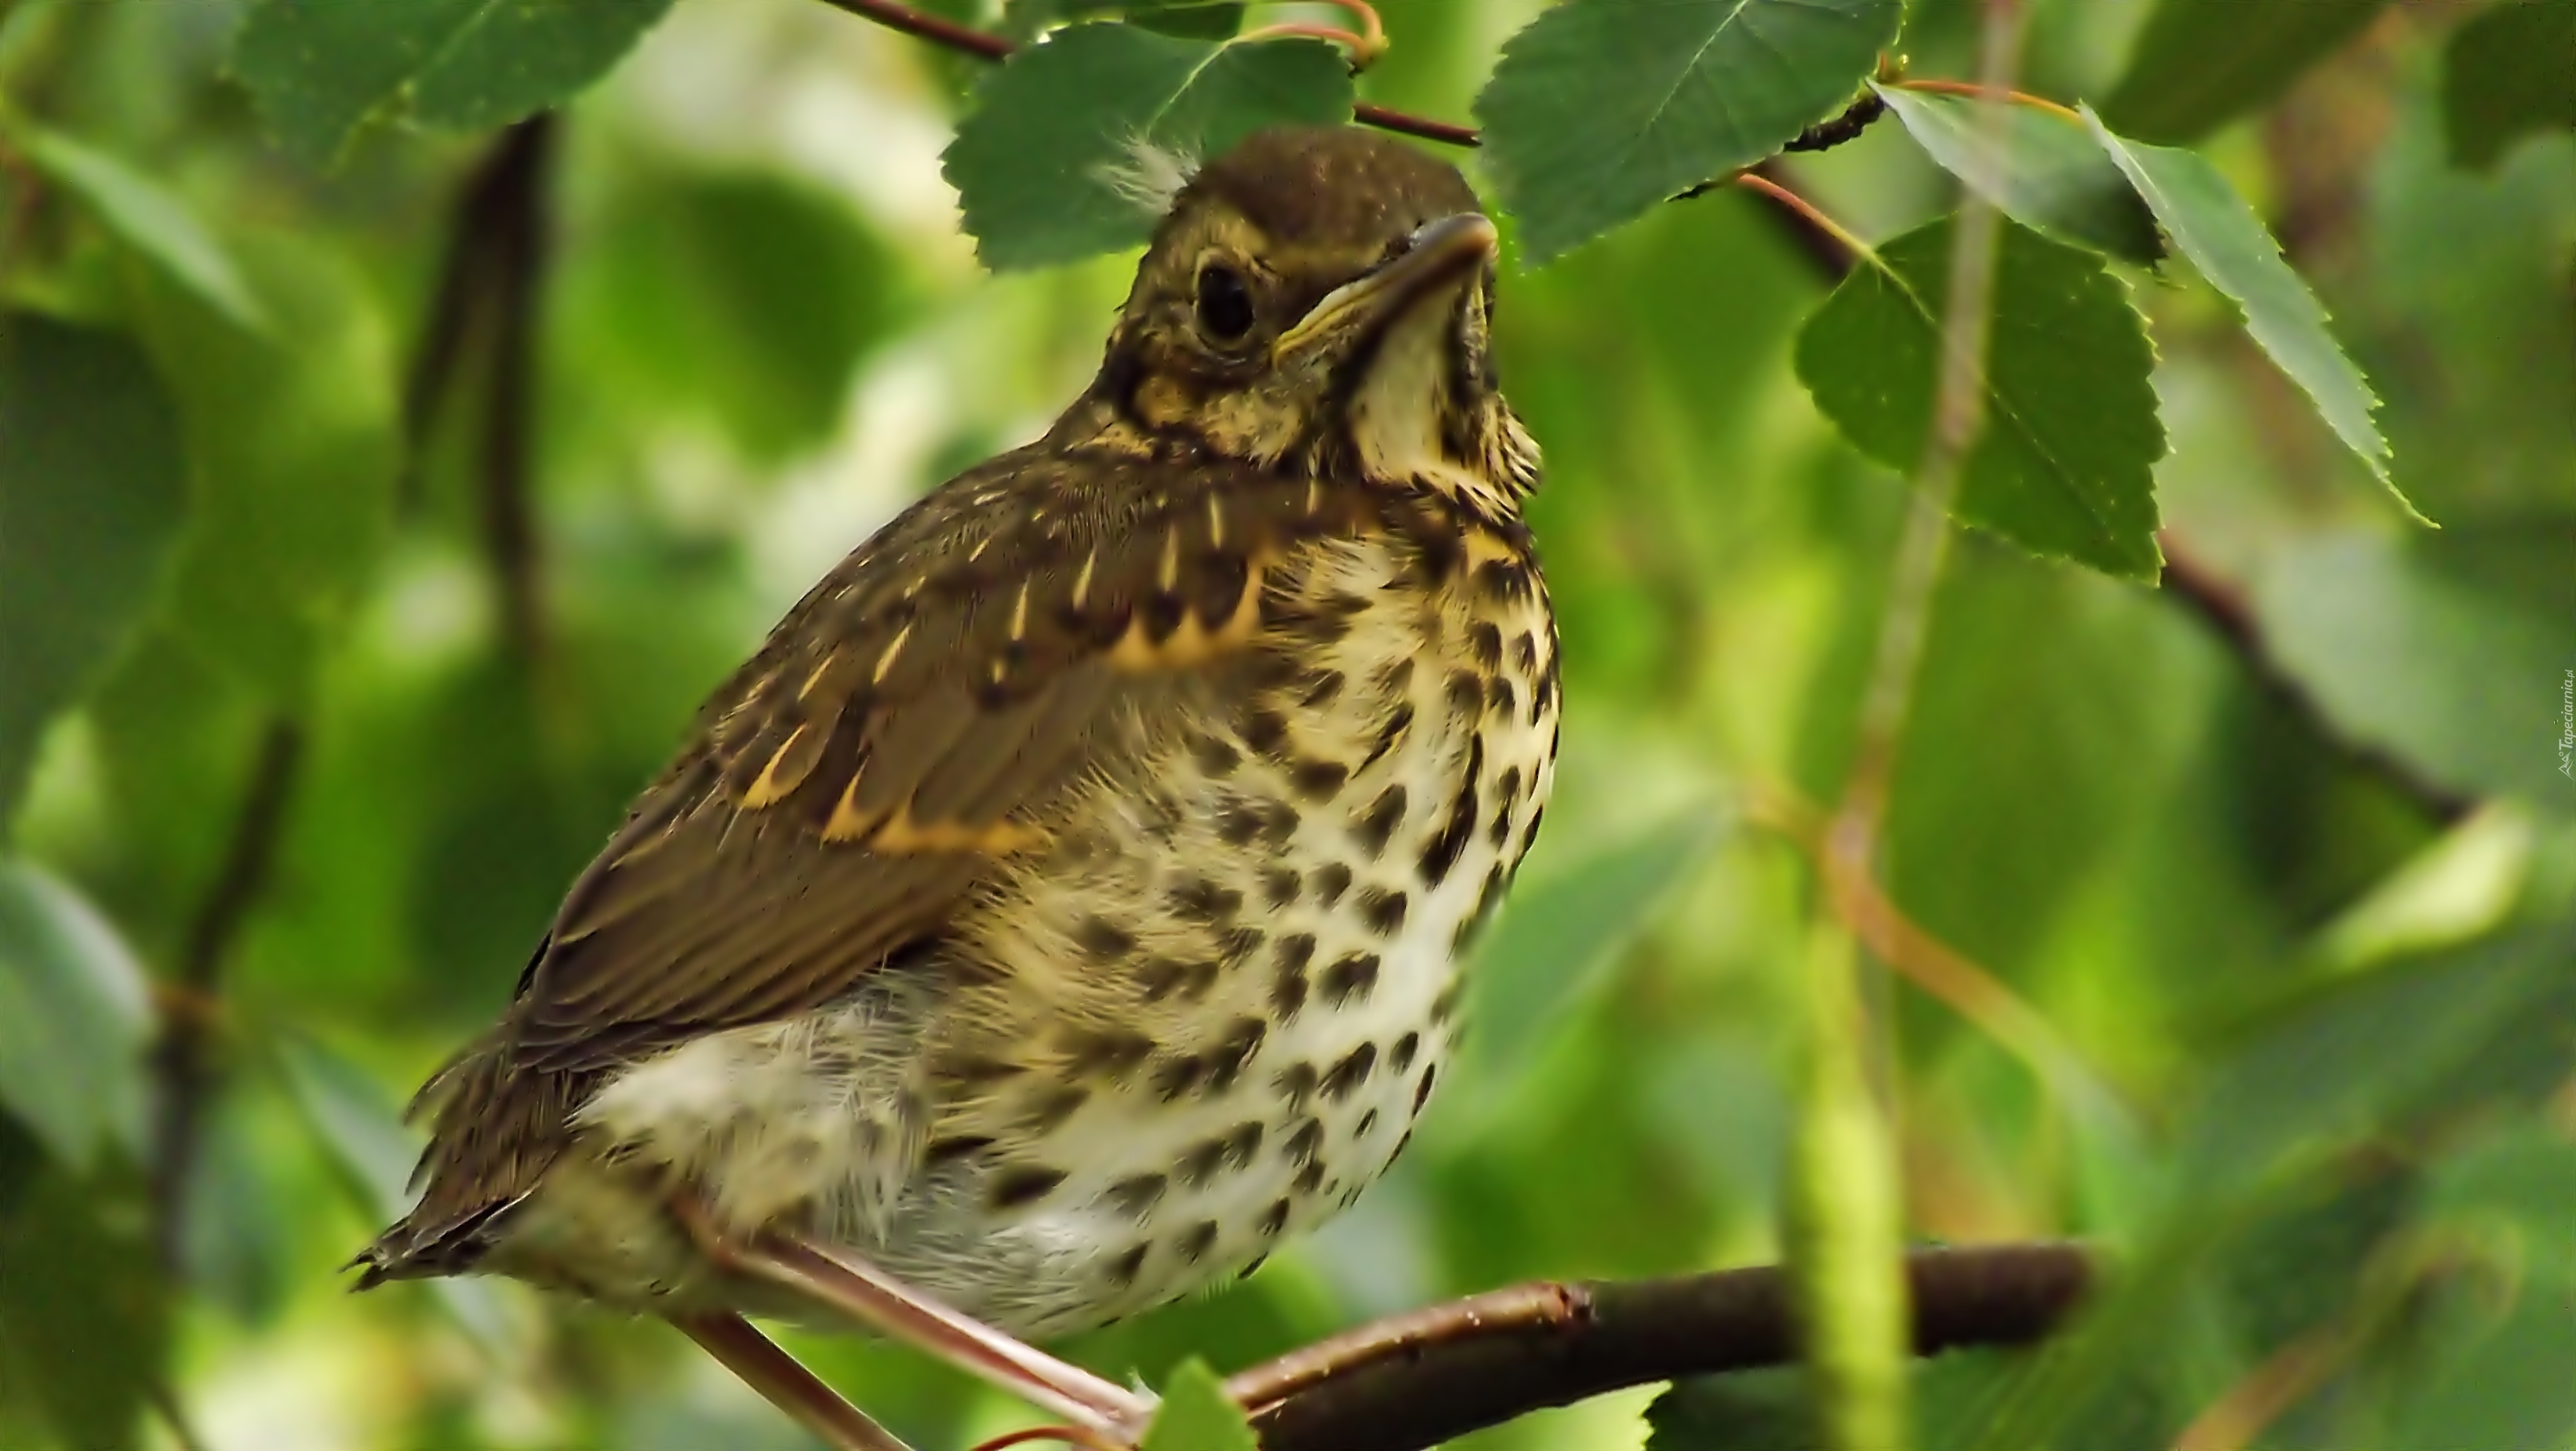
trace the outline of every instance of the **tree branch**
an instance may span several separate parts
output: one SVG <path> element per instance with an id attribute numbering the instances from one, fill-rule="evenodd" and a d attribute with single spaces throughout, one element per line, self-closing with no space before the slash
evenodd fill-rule
<path id="1" fill-rule="evenodd" d="M 827 5 L 941 46 L 990 61 L 1005 60 L 1019 48 L 1011 40 L 893 0 L 821 0 Z M 1478 147 L 1482 141 L 1475 127 L 1405 112 L 1369 102 L 1358 102 L 1353 107 L 1353 119 L 1363 125 L 1462 147 Z M 1793 151 L 1824 150 L 1855 137 L 1884 111 L 1884 102 L 1869 92 L 1840 115 L 1805 131 L 1784 148 Z"/>
<path id="2" fill-rule="evenodd" d="M 174 974 L 161 993 L 163 1025 L 151 1062 L 156 1104 L 149 1191 L 155 1249 L 165 1273 L 176 1276 L 184 1261 L 186 1205 L 204 1118 L 215 1090 L 214 1045 L 218 1027 L 222 965 L 267 877 L 303 746 L 301 729 L 280 717 L 263 728 L 241 810 L 227 852 L 188 932 Z"/>
<path id="3" fill-rule="evenodd" d="M 1395 1317 L 1312 1346 L 1233 1377 L 1227 1387 L 1252 1411 L 1265 1451 L 1420 1451 L 1477 1429 L 1620 1389 L 1690 1376 L 1794 1363 L 1801 1353 L 1790 1282 L 1783 1269 L 1764 1267 L 1640 1282 L 1526 1285 Z M 1923 1356 L 1961 1347 L 2029 1344 L 2059 1327 L 2086 1294 L 2096 1273 L 2088 1251 L 2066 1242 L 1919 1250 L 1908 1257 L 1915 1351 Z"/>
<path id="4" fill-rule="evenodd" d="M 419 476 L 429 437 L 470 353 L 480 346 L 488 355 L 478 456 L 478 513 L 486 547 L 500 587 L 505 635 L 518 659 L 534 660 L 543 645 L 542 564 L 529 500 L 537 317 L 551 247 L 546 208 L 556 121 L 542 113 L 510 127 L 468 176 L 460 192 L 417 350 L 405 377 L 402 412 L 406 449 L 398 484 L 398 505 L 416 504 Z"/>

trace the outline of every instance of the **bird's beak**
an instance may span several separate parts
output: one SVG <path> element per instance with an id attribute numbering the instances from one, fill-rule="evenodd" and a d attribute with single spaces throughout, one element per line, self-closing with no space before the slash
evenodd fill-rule
<path id="1" fill-rule="evenodd" d="M 1499 236 L 1491 219 L 1471 211 L 1442 218 L 1416 230 L 1406 251 L 1325 296 L 1273 344 L 1273 365 L 1292 365 L 1318 358 L 1339 356 L 1360 339 L 1383 329 L 1419 301 L 1451 289 L 1489 263 L 1496 254 Z"/>

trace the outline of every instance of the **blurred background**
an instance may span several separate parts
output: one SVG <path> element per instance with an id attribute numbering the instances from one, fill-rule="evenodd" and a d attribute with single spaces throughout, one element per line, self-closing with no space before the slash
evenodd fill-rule
<path id="1" fill-rule="evenodd" d="M 607 80 L 554 119 L 480 137 L 371 126 L 334 171 L 281 154 L 224 71 L 234 0 L 15 0 L 0 31 L 0 298 L 132 329 L 173 397 L 189 488 L 166 568 L 0 556 L 21 581 L 130 590 L 146 600 L 68 713 L 10 724 L 30 758 L 0 874 L 0 1444 L 81 1448 L 795 1448 L 801 1436 L 668 1329 L 483 1281 L 349 1295 L 340 1265 L 396 1210 L 414 1142 L 396 1121 L 405 1094 L 500 1009 L 564 887 L 676 744 L 696 704 L 810 582 L 904 503 L 961 466 L 1035 435 L 1088 378 L 1133 258 L 995 277 L 979 269 L 938 164 L 973 65 L 809 0 L 682 0 Z M 1953 553 L 1897 778 L 1887 882 L 1894 901 L 2002 990 L 1978 1018 L 1896 979 L 1882 983 L 1911 1234 L 1951 1242 L 2078 1234 L 2186 1255 L 2174 1295 L 2126 1314 L 2154 1359 L 2082 1445 L 2166 1445 L 2302 1345 L 2314 1352 L 2250 1445 L 2568 1446 L 2576 1407 L 2576 785 L 2561 777 L 2561 682 L 2576 663 L 2576 138 L 2541 135 L 2469 166 L 2444 143 L 2442 61 L 2473 4 L 2379 6 L 2320 61 L 2203 143 L 2270 221 L 2381 395 L 2399 481 L 2442 530 L 2412 528 L 2199 284 L 2134 275 L 2161 352 L 2168 587 L 2121 584 L 1968 534 Z M 1783 821 L 1839 790 L 1905 494 L 1818 415 L 1788 365 L 1797 326 L 1833 284 L 1755 200 L 1726 192 L 1672 207 L 1501 287 L 1501 372 L 1548 457 L 1533 517 L 1563 622 L 1568 702 L 1556 804 L 1480 974 L 1469 1054 L 1394 1173 L 1345 1217 L 1235 1287 L 1072 1344 L 1088 1365 L 1153 1378 L 1186 1353 L 1230 1370 L 1372 1315 L 1526 1278 L 1663 1274 L 1773 1259 L 1812 872 Z M 1384 0 L 1392 46 L 1363 95 L 1458 120 L 1531 1 Z M 156 180 L 225 253 L 266 329 L 244 329 L 186 272 L 187 236 L 156 256 L 28 163 L 36 126 Z M 790 1335 L 827 1379 L 931 1451 L 1028 1423 L 1028 1413 L 905 1351 Z M 1788 175 L 1855 231 L 1881 239 L 1949 207 L 1953 188 L 1891 121 Z M 2148 7 L 2133 0 L 2033 0 L 2025 88 L 2070 101 L 2110 90 Z M 1487 1432 L 1474 1447 L 1625 1451 L 1645 1445 L 1644 1390 Z M 1918 75 L 1972 73 L 1973 7 L 1920 0 L 1905 43 Z"/>

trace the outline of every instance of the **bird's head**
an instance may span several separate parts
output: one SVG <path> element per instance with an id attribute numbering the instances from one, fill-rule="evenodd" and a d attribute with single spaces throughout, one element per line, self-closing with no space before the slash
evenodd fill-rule
<path id="1" fill-rule="evenodd" d="M 1093 400 L 1152 442 L 1204 450 L 1261 467 L 1428 484 L 1488 512 L 1509 509 L 1537 480 L 1537 451 L 1499 394 L 1490 352 L 1496 230 L 1456 169 L 1381 134 L 1346 127 L 1265 129 L 1187 177 L 1155 232 L 1111 340 Z"/>

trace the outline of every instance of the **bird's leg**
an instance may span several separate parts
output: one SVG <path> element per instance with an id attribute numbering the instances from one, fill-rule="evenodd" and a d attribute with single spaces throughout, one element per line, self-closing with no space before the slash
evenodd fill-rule
<path id="1" fill-rule="evenodd" d="M 930 1353 L 1081 1427 L 1104 1434 L 1120 1445 L 1130 1444 L 1152 1418 L 1152 1401 L 967 1316 L 862 1260 L 794 1236 L 774 1232 L 739 1241 L 714 1225 L 693 1199 L 676 1200 L 674 1214 L 712 1262 L 733 1272 L 763 1280 Z"/>
<path id="2" fill-rule="evenodd" d="M 672 1317 L 675 1325 L 760 1395 L 821 1439 L 833 1451 L 912 1451 L 905 1443 L 853 1406 L 737 1314 L 717 1313 Z"/>

